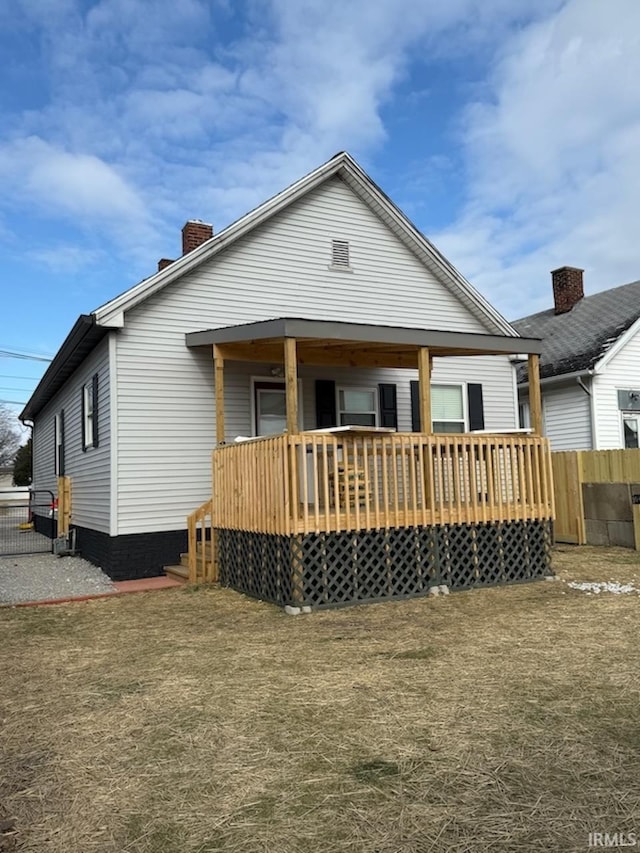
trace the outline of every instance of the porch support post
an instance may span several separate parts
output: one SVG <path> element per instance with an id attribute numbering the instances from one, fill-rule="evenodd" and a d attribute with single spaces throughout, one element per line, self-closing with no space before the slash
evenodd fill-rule
<path id="1" fill-rule="evenodd" d="M 298 425 L 298 392 L 297 369 L 296 338 L 285 338 L 284 343 L 284 360 L 286 383 L 286 403 L 287 431 L 289 435 L 297 434 L 299 430 Z"/>
<path id="2" fill-rule="evenodd" d="M 213 347 L 215 390 L 216 424 L 216 441 L 218 445 L 224 444 L 225 438 L 224 397 L 224 360 L 219 346 L 214 343 Z"/>
<path id="3" fill-rule="evenodd" d="M 539 356 L 536 354 L 529 354 L 528 360 L 529 400 L 531 426 L 535 435 L 542 435 L 543 431 L 540 377 L 539 370 Z"/>
<path id="4" fill-rule="evenodd" d="M 419 387 L 420 409 L 420 423 L 422 433 L 431 434 L 432 430 L 431 407 L 431 359 L 428 347 L 420 347 L 418 351 Z"/>

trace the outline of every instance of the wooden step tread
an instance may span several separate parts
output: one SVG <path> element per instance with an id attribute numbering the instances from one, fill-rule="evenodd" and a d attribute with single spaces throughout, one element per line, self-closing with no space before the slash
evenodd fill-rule
<path id="1" fill-rule="evenodd" d="M 167 576 L 175 578 L 179 580 L 187 581 L 189 576 L 189 572 L 187 567 L 183 565 L 172 565 L 170 566 L 164 566 L 164 571 Z"/>

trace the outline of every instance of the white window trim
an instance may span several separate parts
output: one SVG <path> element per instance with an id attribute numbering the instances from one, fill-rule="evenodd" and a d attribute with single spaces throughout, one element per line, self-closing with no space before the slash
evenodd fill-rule
<path id="1" fill-rule="evenodd" d="M 467 382 L 442 382 L 431 383 L 431 389 L 438 387 L 457 387 L 461 389 L 462 399 L 463 420 L 461 422 L 459 419 L 455 420 L 445 421 L 447 423 L 462 423 L 463 427 L 462 433 L 466 433 L 469 432 L 468 396 Z M 433 413 L 432 409 L 431 428 L 435 431 L 433 426 L 434 422 Z"/>
<path id="2" fill-rule="evenodd" d="M 83 385 L 84 409 L 83 438 L 83 449 L 87 450 L 94 447 L 94 425 L 95 403 L 93 391 L 94 386 L 93 378 Z"/>
<path id="3" fill-rule="evenodd" d="M 341 415 L 343 411 L 340 407 L 340 391 L 361 391 L 369 393 L 373 393 L 374 405 L 374 409 L 365 413 L 373 413 L 375 417 L 375 427 L 379 426 L 380 422 L 379 399 L 379 390 L 377 385 L 370 386 L 360 385 L 336 384 L 336 416 L 337 426 L 341 426 Z"/>
<path id="4" fill-rule="evenodd" d="M 639 432 L 639 438 L 640 436 L 640 411 L 626 410 L 620 410 L 620 414 L 621 448 L 626 449 L 624 425 L 624 421 L 633 418 L 638 422 Z"/>
<path id="5" fill-rule="evenodd" d="M 250 376 L 250 435 L 257 438 L 256 423 L 256 393 L 255 384 L 260 383 L 281 384 L 285 390 L 286 382 L 282 377 L 270 375 L 271 376 Z M 302 379 L 298 377 L 298 426 L 301 431 L 304 423 L 303 408 L 303 388 Z"/>

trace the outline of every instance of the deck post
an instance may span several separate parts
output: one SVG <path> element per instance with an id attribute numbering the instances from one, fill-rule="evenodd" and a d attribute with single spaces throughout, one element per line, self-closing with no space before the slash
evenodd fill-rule
<path id="1" fill-rule="evenodd" d="M 432 434 L 431 401 L 431 367 L 432 361 L 428 347 L 420 347 L 418 351 L 419 387 L 420 411 L 420 420 L 421 432 L 427 434 Z"/>
<path id="2" fill-rule="evenodd" d="M 297 369 L 296 338 L 285 338 L 284 343 L 284 355 L 286 386 L 286 403 L 287 431 L 289 435 L 297 434 L 299 430 L 298 423 L 298 392 Z"/>
<path id="3" fill-rule="evenodd" d="M 530 410 L 530 420 L 533 433 L 540 436 L 543 434 L 541 392 L 539 366 L 539 356 L 536 354 L 529 354 L 528 359 L 529 402 Z"/>
<path id="4" fill-rule="evenodd" d="M 216 427 L 216 441 L 218 445 L 224 444 L 225 437 L 224 398 L 224 359 L 220 347 L 214 343 L 213 350 L 215 382 Z"/>

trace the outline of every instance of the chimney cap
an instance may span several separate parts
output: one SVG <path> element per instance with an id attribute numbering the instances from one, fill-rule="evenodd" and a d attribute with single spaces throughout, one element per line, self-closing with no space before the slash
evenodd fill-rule
<path id="1" fill-rule="evenodd" d="M 555 273 L 560 272 L 564 270 L 571 270 L 579 272 L 584 273 L 585 269 L 572 266 L 568 265 L 564 265 L 551 271 L 552 276 Z"/>

